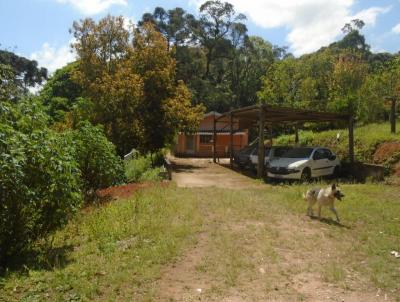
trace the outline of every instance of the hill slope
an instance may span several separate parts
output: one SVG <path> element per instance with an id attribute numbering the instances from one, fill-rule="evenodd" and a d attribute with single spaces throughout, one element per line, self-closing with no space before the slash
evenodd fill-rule
<path id="1" fill-rule="evenodd" d="M 372 163 L 382 164 L 388 167 L 396 168 L 400 161 L 400 132 L 393 134 L 390 133 L 390 127 L 389 123 L 382 123 L 380 124 L 371 124 L 355 128 L 354 136 L 355 140 L 355 156 L 357 161 Z M 348 129 L 336 129 L 322 132 L 304 131 L 299 131 L 299 139 L 300 145 L 317 146 L 323 146 L 331 148 L 343 161 L 348 159 Z M 274 144 L 279 145 L 294 144 L 294 135 L 284 135 L 277 138 Z M 336 138 L 339 133 L 339 139 Z"/>

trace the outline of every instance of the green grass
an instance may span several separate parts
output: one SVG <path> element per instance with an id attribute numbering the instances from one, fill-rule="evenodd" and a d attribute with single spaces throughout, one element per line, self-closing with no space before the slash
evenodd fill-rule
<path id="1" fill-rule="evenodd" d="M 393 187 L 381 184 L 347 184 L 341 186 L 346 197 L 336 205 L 343 224 L 339 226 L 332 219 L 334 215 L 324 208 L 323 213 L 324 221 L 312 220 L 305 216 L 306 205 L 301 196 L 308 186 L 294 185 L 261 186 L 257 189 L 226 190 L 214 188 L 199 188 L 187 189 L 172 187 L 158 187 L 144 191 L 131 200 L 122 200 L 83 212 L 63 230 L 56 234 L 55 247 L 69 247 L 64 256 L 49 269 L 26 268 L 25 272 L 10 272 L 0 280 L 0 297 L 7 301 L 62 301 L 117 300 L 152 301 L 157 295 L 157 288 L 154 283 L 160 276 L 160 269 L 186 250 L 190 252 L 200 230 L 204 237 L 202 257 L 193 267 L 193 274 L 200 279 L 209 280 L 210 287 L 203 290 L 204 299 L 217 300 L 233 292 L 247 295 L 248 300 L 257 300 L 257 292 L 263 290 L 267 298 L 286 297 L 290 300 L 306 300 L 307 296 L 291 287 L 293 280 L 305 273 L 314 275 L 324 282 L 352 291 L 372 290 L 379 288 L 391 297 L 400 296 L 400 281 L 399 260 L 390 255 L 391 250 L 400 250 L 400 187 Z M 261 268 L 265 270 L 265 274 L 260 273 Z"/>
<path id="2" fill-rule="evenodd" d="M 128 182 L 158 181 L 163 179 L 161 175 L 164 170 L 163 166 L 162 168 L 163 155 L 162 151 L 154 154 L 141 155 L 131 159 L 124 162 L 125 172 L 125 176 Z"/>
<path id="3" fill-rule="evenodd" d="M 387 186 L 379 184 L 365 184 L 363 185 L 341 185 L 346 196 L 343 202 L 338 202 L 337 207 L 342 220 L 348 228 L 329 226 L 327 235 L 334 241 L 337 249 L 344 248 L 343 258 L 338 262 L 342 265 L 366 275 L 378 288 L 387 288 L 400 290 L 400 273 L 398 269 L 398 260 L 389 254 L 391 250 L 400 250 L 400 188 Z M 287 199 L 280 201 L 289 209 L 299 214 L 304 213 L 304 205 L 298 202 L 300 195 L 306 188 L 302 186 L 295 186 L 289 189 L 285 188 Z M 342 274 L 334 267 L 332 275 L 334 279 L 339 278 L 334 276 Z M 324 214 L 333 218 L 333 214 L 326 210 Z"/>
<path id="4" fill-rule="evenodd" d="M 400 141 L 400 133 L 398 130 L 396 134 L 390 133 L 390 123 L 382 123 L 380 124 L 370 124 L 365 126 L 357 127 L 356 126 L 354 135 L 355 139 L 355 155 L 357 159 L 363 162 L 372 162 L 373 156 L 377 146 L 381 143 L 391 141 Z M 306 131 L 299 131 L 299 140 L 301 145 L 320 146 L 324 146 L 329 147 L 339 155 L 341 159 L 347 159 L 348 155 L 348 129 L 339 129 L 337 130 L 332 130 L 320 132 Z M 294 144 L 294 135 L 285 135 L 276 139 L 274 143 L 277 145 L 281 145 Z M 339 142 L 335 139 L 338 133 L 340 134 Z"/>
<path id="5" fill-rule="evenodd" d="M 193 240 L 192 235 L 198 227 L 200 219 L 192 196 L 174 188 L 163 188 L 155 187 L 129 200 L 119 201 L 84 211 L 64 229 L 56 234 L 54 248 L 67 251 L 65 255 L 59 254 L 59 260 L 52 264 L 52 268 L 42 269 L 34 269 L 26 267 L 24 272 L 10 272 L 0 280 L 0 302 L 3 298 L 7 301 L 56 301 L 123 300 L 142 299 L 151 294 L 150 284 L 159 276 L 160 266 L 172 260 L 184 246 Z"/>

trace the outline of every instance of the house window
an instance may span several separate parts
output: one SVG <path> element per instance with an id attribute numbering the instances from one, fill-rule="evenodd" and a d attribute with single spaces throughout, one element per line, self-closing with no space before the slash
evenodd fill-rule
<path id="1" fill-rule="evenodd" d="M 212 137 L 214 136 L 210 135 L 200 135 L 200 143 L 204 144 L 208 144 L 212 143 Z"/>

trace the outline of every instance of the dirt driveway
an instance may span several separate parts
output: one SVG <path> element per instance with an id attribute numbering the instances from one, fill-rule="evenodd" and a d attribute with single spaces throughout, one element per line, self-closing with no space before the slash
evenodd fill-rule
<path id="1" fill-rule="evenodd" d="M 202 222 L 193 244 L 181 255 L 161 269 L 161 278 L 154 283 L 155 301 L 177 301 L 187 302 L 198 301 L 210 302 L 294 301 L 307 301 L 318 302 L 323 301 L 342 302 L 363 301 L 367 302 L 384 301 L 395 301 L 396 292 L 374 287 L 368 277 L 361 273 L 360 264 L 364 265 L 366 259 L 361 250 L 363 243 L 357 246 L 355 242 L 360 231 L 355 229 L 358 224 L 352 226 L 338 225 L 328 219 L 326 223 L 311 219 L 288 208 L 288 204 L 281 198 L 293 198 L 300 201 L 301 194 L 291 189 L 291 194 L 285 195 L 285 188 L 269 186 L 217 164 L 208 159 L 183 159 L 171 158 L 174 168 L 173 179 L 179 187 L 185 187 L 186 194 L 191 194 L 196 201 Z M 233 188 L 241 190 L 221 190 L 221 188 Z M 305 208 L 302 202 L 298 207 Z"/>
<path id="2" fill-rule="evenodd" d="M 173 165 L 173 172 L 172 179 L 176 182 L 178 187 L 213 187 L 236 189 L 255 187 L 260 186 L 257 182 L 246 176 L 231 170 L 226 167 L 229 163 L 229 159 L 221 159 L 220 164 L 213 164 L 212 159 L 196 158 L 177 158 L 173 157 L 169 159 Z"/>

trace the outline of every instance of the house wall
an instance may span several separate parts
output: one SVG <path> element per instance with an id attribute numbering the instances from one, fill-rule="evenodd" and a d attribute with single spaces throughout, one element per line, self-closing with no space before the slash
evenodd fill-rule
<path id="1" fill-rule="evenodd" d="M 214 121 L 214 115 L 206 115 L 200 123 L 199 132 L 193 135 L 194 137 L 194 152 L 188 152 L 187 148 L 187 144 L 188 135 L 181 133 L 178 136 L 174 150 L 175 156 L 213 157 L 213 142 L 205 143 L 201 143 L 200 138 L 201 134 L 213 135 Z M 217 133 L 216 150 L 218 157 L 229 157 L 230 137 L 229 132 Z M 233 150 L 235 151 L 239 150 L 248 145 L 248 131 L 247 130 L 238 132 L 233 135 Z M 217 131 L 228 131 L 229 129 L 229 119 L 225 118 L 226 119 L 221 119 L 221 123 L 217 123 L 216 127 Z M 238 123 L 234 121 L 233 129 L 238 131 Z"/>
<path id="2" fill-rule="evenodd" d="M 200 143 L 200 134 L 195 134 L 195 152 L 191 153 L 187 152 L 186 147 L 186 134 L 179 134 L 178 136 L 177 143 L 174 150 L 175 155 L 180 156 L 210 157 L 214 156 L 213 155 L 213 142 L 207 143 Z M 230 137 L 229 133 L 219 134 L 218 132 L 217 137 L 216 145 L 217 157 L 229 157 Z M 233 136 L 233 150 L 235 151 L 239 150 L 248 145 L 248 131 L 236 133 Z"/>

